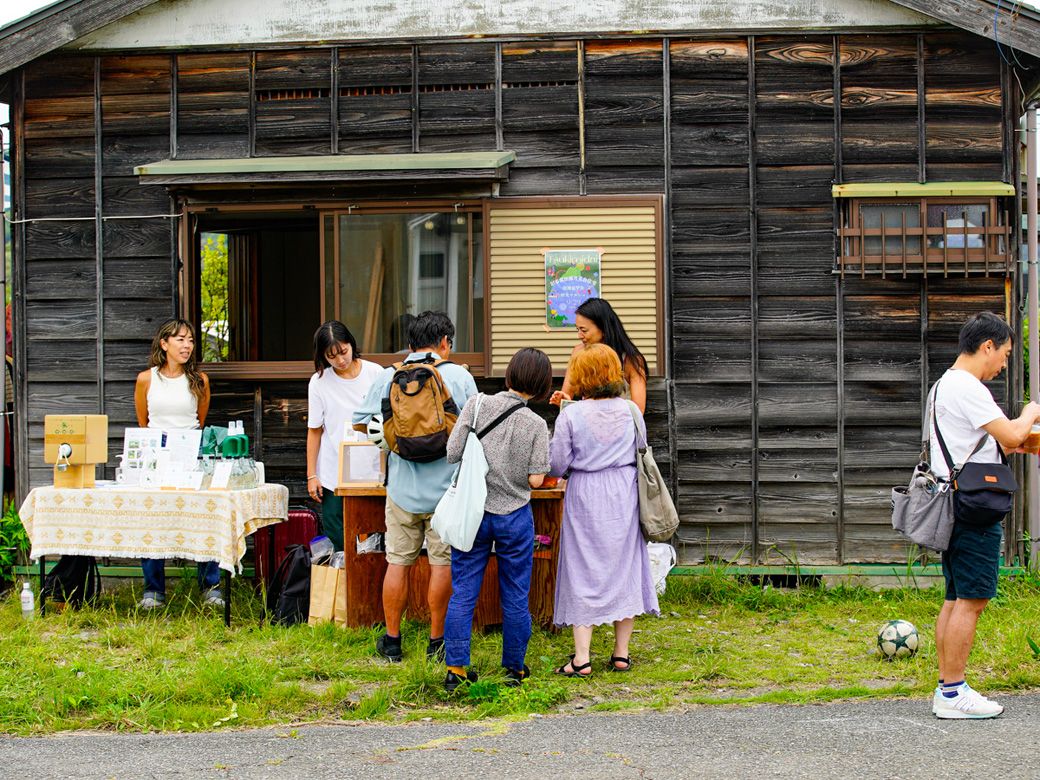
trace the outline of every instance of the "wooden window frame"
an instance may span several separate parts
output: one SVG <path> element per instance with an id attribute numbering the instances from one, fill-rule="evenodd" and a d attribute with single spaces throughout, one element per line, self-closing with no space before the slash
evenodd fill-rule
<path id="1" fill-rule="evenodd" d="M 483 219 L 483 248 L 487 255 L 487 199 L 430 199 L 344 202 L 339 201 L 240 203 L 199 203 L 182 200 L 180 206 L 181 219 L 178 235 L 180 264 L 177 272 L 180 316 L 196 324 L 200 316 L 200 260 L 195 232 L 196 215 L 277 212 L 306 212 L 317 217 L 320 252 L 320 308 L 325 312 L 325 250 L 324 217 L 341 213 L 389 214 L 422 211 L 460 212 L 481 214 Z M 199 368 L 212 378 L 243 381 L 308 379 L 314 372 L 313 360 L 279 361 L 256 360 L 201 363 Z M 472 374 L 479 378 L 486 376 L 490 346 L 490 298 L 484 306 L 484 350 L 477 352 L 454 352 L 451 359 L 467 366 Z M 400 353 L 366 353 L 365 358 L 383 366 L 389 366 L 401 359 Z M 485 256 L 483 266 L 483 286 L 486 295 L 490 288 L 489 263 Z M 473 258 L 471 253 L 470 261 L 471 279 Z"/>
<path id="2" fill-rule="evenodd" d="M 843 277 L 875 275 L 906 278 L 910 275 L 932 274 L 973 276 L 1008 275 L 1013 269 L 1013 235 L 1010 212 L 1000 197 L 896 197 L 850 198 L 842 204 L 835 271 Z M 918 204 L 921 227 L 909 227 L 891 228 L 864 228 L 860 219 L 862 205 Z M 983 205 L 987 207 L 987 225 L 976 227 L 927 226 L 929 205 L 955 205 Z M 949 240 L 944 240 L 942 248 L 929 248 L 929 238 L 963 236 L 963 247 L 949 247 Z M 880 238 L 882 253 L 877 255 L 865 255 L 866 238 Z M 921 243 L 921 253 L 908 254 L 906 238 L 917 237 Z M 887 239 L 901 237 L 901 251 L 892 255 L 887 252 Z M 982 248 L 968 247 L 970 236 L 982 236 Z"/>

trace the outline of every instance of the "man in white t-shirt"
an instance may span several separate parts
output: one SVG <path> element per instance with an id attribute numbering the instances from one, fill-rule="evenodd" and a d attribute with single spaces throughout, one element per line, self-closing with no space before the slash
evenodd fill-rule
<path id="1" fill-rule="evenodd" d="M 996 378 L 1006 366 L 1013 344 L 1013 331 L 1001 317 L 986 311 L 970 317 L 959 333 L 959 357 L 934 386 L 934 423 L 931 433 L 930 463 L 937 476 L 947 478 L 950 472 L 934 429 L 939 428 L 955 466 L 963 463 L 983 436 L 988 435 L 985 445 L 969 460 L 988 463 L 999 461 L 998 445 L 1007 453 L 1018 451 L 1040 415 L 1040 404 L 1027 403 L 1018 417 L 1009 421 L 983 382 Z M 942 719 L 992 718 L 1000 714 L 1004 707 L 978 693 L 965 682 L 965 668 L 974 639 L 977 621 L 988 601 L 996 595 L 1002 531 L 1000 522 L 980 527 L 956 519 L 948 549 L 942 555 L 942 568 L 946 584 L 945 600 L 936 623 L 935 636 L 939 665 L 939 684 L 933 696 L 933 714 Z"/>

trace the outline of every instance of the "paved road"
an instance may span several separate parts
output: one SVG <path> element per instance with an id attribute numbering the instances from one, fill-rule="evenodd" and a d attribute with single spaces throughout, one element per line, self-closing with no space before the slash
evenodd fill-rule
<path id="1" fill-rule="evenodd" d="M 919 701 L 875 701 L 806 706 L 704 707 L 666 713 L 554 716 L 509 723 L 374 725 L 324 725 L 187 735 L 128 735 L 75 733 L 43 738 L 0 738 L 0 776 L 22 778 L 316 778 L 410 778 L 428 780 L 480 777 L 519 780 L 631 778 L 869 778 L 873 780 L 983 777 L 1000 779 L 1040 777 L 1036 745 L 1040 727 L 1040 694 L 1002 697 L 1008 709 L 1002 718 L 988 721 L 937 721 L 930 714 L 928 703 Z"/>

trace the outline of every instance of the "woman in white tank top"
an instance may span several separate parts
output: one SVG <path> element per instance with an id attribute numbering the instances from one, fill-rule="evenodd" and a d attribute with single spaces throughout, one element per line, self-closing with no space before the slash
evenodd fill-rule
<path id="1" fill-rule="evenodd" d="M 166 430 L 195 429 L 204 425 L 210 402 L 209 378 L 197 368 L 194 328 L 190 322 L 180 319 L 171 319 L 162 324 L 153 339 L 149 368 L 138 375 L 135 388 L 135 406 L 138 423 L 141 427 Z M 144 595 L 138 606 L 145 610 L 161 606 L 165 600 L 165 559 L 141 559 L 145 582 Z M 198 563 L 198 581 L 204 595 L 204 603 L 216 606 L 224 606 L 219 586 L 219 567 L 217 561 Z"/>

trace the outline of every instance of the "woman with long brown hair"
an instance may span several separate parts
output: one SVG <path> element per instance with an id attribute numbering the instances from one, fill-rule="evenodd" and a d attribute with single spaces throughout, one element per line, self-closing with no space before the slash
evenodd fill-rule
<path id="1" fill-rule="evenodd" d="M 168 430 L 196 429 L 204 425 L 210 402 L 210 389 L 208 377 L 198 369 L 194 326 L 184 319 L 169 319 L 160 326 L 153 339 L 149 367 L 138 375 L 135 388 L 135 408 L 139 427 Z M 142 559 L 145 584 L 139 607 L 151 610 L 165 603 L 165 559 Z M 198 563 L 198 579 L 205 605 L 223 606 L 224 600 L 219 588 L 219 567 L 216 561 Z"/>

